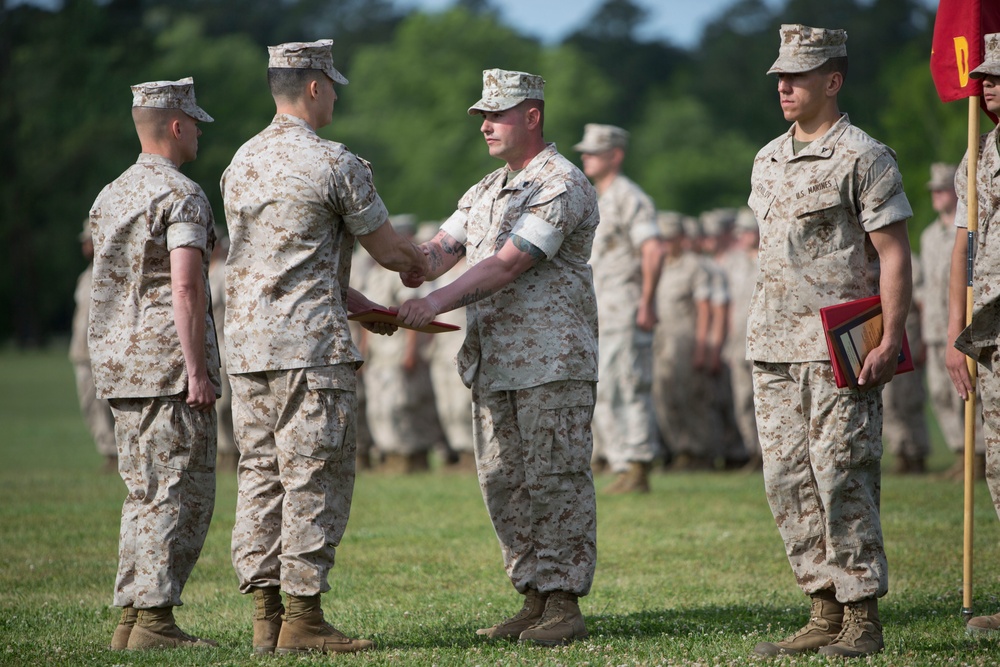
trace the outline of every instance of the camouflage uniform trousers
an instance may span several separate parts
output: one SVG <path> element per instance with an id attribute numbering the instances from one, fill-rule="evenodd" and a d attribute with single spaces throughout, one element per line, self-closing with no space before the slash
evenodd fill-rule
<path id="1" fill-rule="evenodd" d="M 742 359 L 738 359 L 729 363 L 731 375 L 734 410 L 738 429 L 743 442 L 746 454 L 752 458 L 761 455 L 754 404 L 754 395 L 752 375 L 753 363 Z"/>
<path id="2" fill-rule="evenodd" d="M 695 370 L 692 365 L 695 343 L 693 336 L 681 335 L 669 335 L 658 331 L 654 345 L 653 397 L 655 414 L 659 431 L 670 452 L 675 456 L 682 454 L 708 459 L 714 459 L 721 454 L 720 445 L 722 438 L 721 425 L 712 413 L 712 393 L 711 378 L 703 370 Z"/>
<path id="3" fill-rule="evenodd" d="M 963 452 L 965 435 L 964 424 L 965 403 L 958 394 L 945 366 L 945 355 L 947 347 L 945 343 L 927 343 L 926 348 L 927 357 L 926 366 L 927 388 L 936 419 L 949 449 L 955 452 Z M 982 397 L 977 395 L 976 453 L 981 454 L 985 453 L 985 442 L 983 434 Z"/>
<path id="4" fill-rule="evenodd" d="M 215 411 L 203 412 L 192 410 L 180 394 L 172 397 L 111 399 L 119 457 L 119 472 L 129 491 L 122 509 L 119 546 L 119 559 L 114 598 L 115 606 L 133 606 L 140 609 L 180 605 L 182 590 L 202 550 L 214 508 L 217 421 Z"/>
<path id="5" fill-rule="evenodd" d="M 108 401 L 97 398 L 90 361 L 74 363 L 74 370 L 78 399 L 81 411 L 96 446 L 97 452 L 102 456 L 117 456 L 117 447 L 115 437 L 115 427 L 114 418 Z"/>
<path id="6" fill-rule="evenodd" d="M 593 422 L 594 436 L 601 444 L 601 453 L 608 462 L 612 471 L 617 473 L 626 471 L 630 462 L 648 463 L 653 461 L 656 435 L 652 401 L 652 334 L 634 327 L 612 331 L 602 331 L 599 340 L 599 380 L 597 387 Z"/>
<path id="7" fill-rule="evenodd" d="M 473 435 L 472 400 L 470 391 L 463 383 L 461 377 L 456 371 L 454 359 L 442 360 L 435 356 L 431 363 L 430 369 L 437 409 L 449 446 L 457 452 L 474 452 Z"/>
<path id="8" fill-rule="evenodd" d="M 920 369 L 911 372 L 897 375 L 882 389 L 883 405 L 883 438 L 892 454 L 898 457 L 909 459 L 926 459 L 930 454 L 930 437 L 924 410 L 926 399 L 926 392 L 924 386 L 924 372 Z"/>
<path id="9" fill-rule="evenodd" d="M 238 453 L 235 441 L 233 421 L 231 384 L 223 361 L 220 371 L 221 394 L 215 405 L 218 417 L 218 452 L 223 453 Z"/>
<path id="10" fill-rule="evenodd" d="M 434 394 L 428 365 L 421 361 L 416 367 L 408 371 L 399 364 L 389 366 L 374 364 L 363 366 L 363 374 L 367 390 L 374 399 L 366 401 L 367 422 L 375 445 L 381 453 L 407 455 L 430 451 L 434 445 L 444 437 L 440 430 L 437 417 Z"/>
<path id="11" fill-rule="evenodd" d="M 983 407 L 983 428 L 978 430 L 983 431 L 986 448 L 986 480 L 998 517 L 1000 517 L 1000 350 L 995 349 L 990 352 L 992 366 L 992 370 L 979 365 L 978 372 L 978 385 Z"/>
<path id="12" fill-rule="evenodd" d="M 484 500 L 500 543 L 506 572 L 517 591 L 523 594 L 529 587 L 542 592 L 563 591 L 582 596 L 590 591 L 596 565 L 596 500 L 590 464 L 592 441 L 590 426 L 595 401 L 593 381 L 559 381 L 513 391 L 488 392 L 477 384 L 473 386 L 474 436 L 479 480 Z"/>
<path id="13" fill-rule="evenodd" d="M 753 374 L 766 494 L 798 585 L 806 595 L 831 588 L 842 603 L 884 596 L 888 588 L 888 569 L 879 514 L 882 446 L 881 435 L 882 409 L 879 389 L 863 392 L 836 388 L 830 362 L 777 363 L 755 362 Z"/>
<path id="14" fill-rule="evenodd" d="M 335 553 L 348 523 L 355 478 L 355 430 L 357 407 L 354 364 L 340 365 L 231 375 L 236 438 L 240 451 L 236 519 L 232 537 L 232 556 L 241 592 L 248 593 L 252 587 L 276 587 L 293 596 L 312 596 L 330 590 L 327 577 L 334 564 Z"/>

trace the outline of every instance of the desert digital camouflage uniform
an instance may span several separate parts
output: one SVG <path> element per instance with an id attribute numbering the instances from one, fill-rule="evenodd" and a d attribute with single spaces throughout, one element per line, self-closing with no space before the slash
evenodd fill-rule
<path id="1" fill-rule="evenodd" d="M 971 323 L 961 334 L 954 345 L 977 361 L 980 367 L 978 376 L 979 390 L 982 400 L 986 463 L 986 478 L 996 511 L 1000 516 L 1000 351 L 1000 295 L 997 278 L 1000 273 L 1000 254 L 992 234 L 993 226 L 1000 224 L 1000 129 L 996 128 L 980 137 L 977 179 L 977 195 L 979 211 L 973 270 L 973 310 Z M 967 188 L 968 184 L 968 153 L 957 170 L 955 183 L 959 201 L 954 224 L 960 228 L 968 228 Z M 987 35 L 987 58 L 988 74 L 1000 74 L 1000 34 Z"/>
<path id="2" fill-rule="evenodd" d="M 643 331 L 635 323 L 641 296 L 642 280 L 640 248 L 645 241 L 659 237 L 653 202 L 633 181 L 619 173 L 598 199 L 601 223 L 597 228 L 590 260 L 594 273 L 594 287 L 597 295 L 599 328 L 599 378 L 593 424 L 594 438 L 613 472 L 620 473 L 627 470 L 629 462 L 649 463 L 653 460 L 655 443 L 654 418 L 652 411 L 652 332 Z"/>
<path id="3" fill-rule="evenodd" d="M 93 269 L 93 264 L 91 260 L 78 278 L 74 295 L 75 308 L 73 317 L 69 350 L 69 358 L 73 365 L 79 406 L 98 453 L 109 463 L 115 462 L 115 470 L 118 455 L 114 431 L 114 419 L 108 400 L 97 398 L 88 346 L 88 331 Z M 81 241 L 89 243 L 91 239 L 90 223 L 87 219 Z"/>
<path id="4" fill-rule="evenodd" d="M 217 449 L 220 460 L 225 461 L 231 473 L 239 454 L 234 437 L 232 409 L 232 392 L 225 361 L 225 342 L 223 326 L 216 329 L 220 354 L 220 371 L 221 393 L 215 407 L 217 413 L 218 427 Z M 224 254 L 210 261 L 209 276 L 212 298 L 213 320 L 221 325 L 225 320 L 225 289 Z M 228 240 L 220 237 L 218 247 L 228 246 Z"/>
<path id="5" fill-rule="evenodd" d="M 727 276 L 731 294 L 729 331 L 723 353 L 724 358 L 730 369 L 735 417 L 746 454 L 753 460 L 760 460 L 760 451 L 754 406 L 752 375 L 752 363 L 746 359 L 746 333 L 750 302 L 756 281 L 757 265 L 756 249 L 752 254 L 745 249 L 734 247 L 721 259 L 720 264 Z M 737 229 L 744 225 L 756 229 L 756 222 L 748 208 L 739 214 L 750 218 L 744 222 L 737 218 Z"/>
<path id="6" fill-rule="evenodd" d="M 467 386 L 472 388 L 475 418 L 474 435 L 479 478 L 483 496 L 502 547 L 506 571 L 516 589 L 524 595 L 529 588 L 544 593 L 560 591 L 582 596 L 590 592 L 596 563 L 596 503 L 590 465 L 592 446 L 591 424 L 597 377 L 597 305 L 588 261 L 599 217 L 596 193 L 584 175 L 549 144 L 506 184 L 506 166 L 489 174 L 462 197 L 457 210 L 441 228 L 466 247 L 469 268 L 494 255 L 513 233 L 545 252 L 544 258 L 491 296 L 467 305 L 467 335 L 457 357 L 458 369 Z"/>
<path id="7" fill-rule="evenodd" d="M 427 454 L 443 436 L 438 420 L 426 349 L 432 335 L 409 330 L 401 330 L 390 337 L 365 333 L 363 378 L 372 400 L 367 401 L 366 414 L 373 441 L 380 454 L 392 457 L 422 455 L 425 465 Z M 377 268 L 368 272 L 365 278 L 362 291 L 373 301 L 389 306 L 397 306 L 407 299 L 427 290 L 422 286 L 419 291 L 404 286 L 396 273 Z M 406 368 L 404 362 L 410 345 L 417 346 L 412 368 Z M 399 216 L 394 216 L 389 220 L 396 227 Z"/>
<path id="8" fill-rule="evenodd" d="M 472 394 L 456 371 L 456 358 L 465 337 L 459 332 L 433 335 L 429 348 L 431 376 L 438 415 L 449 445 L 459 456 L 462 465 L 474 464 Z M 428 286 L 429 291 L 452 282 L 465 272 L 467 265 L 463 259 L 455 267 Z M 465 327 L 467 318 L 465 307 L 437 315 L 436 320 Z"/>
<path id="9" fill-rule="evenodd" d="M 836 389 L 820 317 L 820 307 L 870 296 L 878 291 L 878 257 L 866 234 L 912 216 L 892 151 L 850 124 L 846 113 L 825 134 L 793 154 L 793 128 L 764 147 L 755 158 L 749 202 L 761 229 L 758 279 L 752 299 L 747 332 L 747 356 L 755 362 L 754 383 L 767 495 L 800 589 L 808 595 L 829 588 L 842 603 L 883 596 L 888 589 L 888 571 L 879 516 L 882 403 L 879 390 Z"/>
<path id="10" fill-rule="evenodd" d="M 920 246 L 924 278 L 922 293 L 921 326 L 926 348 L 926 368 L 927 390 L 934 413 L 946 444 L 951 451 L 959 453 L 964 450 L 965 431 L 964 424 L 964 402 L 956 391 L 945 365 L 945 353 L 950 344 L 948 340 L 948 296 L 952 250 L 954 246 L 956 229 L 939 218 L 924 229 L 920 237 Z M 977 393 L 976 454 L 985 454 L 985 442 L 982 425 L 982 397 Z"/>
<path id="11" fill-rule="evenodd" d="M 930 453 L 930 436 L 924 411 L 926 400 L 923 366 L 919 362 L 924 356 L 918 299 L 923 289 L 923 276 L 918 256 L 910 256 L 914 286 L 913 293 L 914 297 L 906 321 L 906 332 L 912 358 L 918 361 L 916 370 L 897 375 L 883 389 L 883 440 L 897 460 L 895 471 L 919 473 L 925 471 L 925 462 Z"/>
<path id="12" fill-rule="evenodd" d="M 341 144 L 320 138 L 307 122 L 292 115 L 276 114 L 270 125 L 239 148 L 221 181 L 231 245 L 226 267 L 227 309 L 225 326 L 236 435 L 241 453 L 236 524 L 233 533 L 233 558 L 242 593 L 254 588 L 278 587 L 293 596 L 313 596 L 329 590 L 327 578 L 348 520 L 355 476 L 356 370 L 362 358 L 351 338 L 347 320 L 346 300 L 355 236 L 371 233 L 387 220 L 387 212 L 374 186 L 370 167 Z"/>
<path id="13" fill-rule="evenodd" d="M 135 164 L 100 192 L 89 214 L 95 250 L 89 343 L 97 397 L 109 399 L 114 415 L 120 474 L 129 491 L 122 509 L 118 570 L 114 598 L 115 606 L 143 609 L 179 606 L 183 588 L 201 551 L 215 507 L 216 413 L 193 410 L 185 401 L 188 377 L 173 310 L 170 251 L 183 247 L 198 248 L 202 254 L 204 284 L 208 290 L 208 263 L 215 240 L 212 211 L 203 190 L 164 156 L 142 153 Z M 206 299 L 205 346 L 207 372 L 219 395 L 219 363 L 210 299 Z M 191 79 L 176 81 L 134 85 L 134 106 L 144 106 L 163 89 L 190 90 Z M 196 107 L 182 109 L 197 120 L 212 121 L 208 115 Z"/>
<path id="14" fill-rule="evenodd" d="M 699 303 L 706 308 L 711 295 L 711 278 L 703 262 L 692 252 L 685 250 L 678 256 L 666 256 L 657 289 L 656 310 L 661 315 L 654 331 L 653 405 L 660 435 L 672 456 L 702 457 L 705 442 L 717 443 L 717 423 L 703 417 L 705 410 L 699 412 L 694 403 L 707 404 L 710 399 L 709 387 L 702 374 L 695 371 L 696 327 Z M 680 214 L 664 211 L 658 215 L 661 235 L 667 242 L 675 242 L 682 235 Z"/>

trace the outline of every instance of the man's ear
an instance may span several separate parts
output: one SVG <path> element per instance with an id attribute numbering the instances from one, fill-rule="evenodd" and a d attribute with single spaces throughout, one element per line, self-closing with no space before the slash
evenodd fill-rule
<path id="1" fill-rule="evenodd" d="M 529 107 L 527 110 L 525 115 L 527 124 L 530 130 L 537 127 L 541 119 L 541 111 L 536 107 Z"/>
<path id="2" fill-rule="evenodd" d="M 182 128 L 183 126 L 179 118 L 175 117 L 169 121 L 169 126 L 168 124 L 170 135 L 175 139 L 180 139 L 183 131 Z"/>
<path id="3" fill-rule="evenodd" d="M 317 79 L 311 79 L 307 85 L 307 92 L 311 100 L 312 99 L 316 99 L 319 95 L 319 83 Z"/>
<path id="4" fill-rule="evenodd" d="M 844 78 L 842 72 L 833 72 L 828 80 L 826 92 L 830 96 L 837 95 L 842 87 L 844 82 Z"/>

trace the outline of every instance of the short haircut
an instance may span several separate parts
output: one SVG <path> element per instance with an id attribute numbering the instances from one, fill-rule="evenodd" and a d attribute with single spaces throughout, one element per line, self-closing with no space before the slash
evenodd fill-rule
<path id="1" fill-rule="evenodd" d="M 846 81 L 848 70 L 848 56 L 837 56 L 829 59 L 817 68 L 818 73 L 825 74 L 839 72 L 844 80 Z"/>
<path id="2" fill-rule="evenodd" d="M 167 109 L 148 107 L 132 107 L 132 116 L 137 132 L 154 140 L 162 140 L 168 136 L 171 122 L 181 114 L 186 113 L 178 109 Z"/>
<path id="3" fill-rule="evenodd" d="M 292 68 L 268 68 L 268 83 L 272 97 L 288 100 L 296 100 L 300 98 L 306 85 L 317 78 L 327 76 L 321 70 Z"/>
<path id="4" fill-rule="evenodd" d="M 537 108 L 540 114 L 539 130 L 543 132 L 544 130 L 544 119 L 545 115 L 544 110 L 545 105 L 544 100 L 530 99 L 526 99 L 517 106 L 522 106 L 524 109 Z"/>

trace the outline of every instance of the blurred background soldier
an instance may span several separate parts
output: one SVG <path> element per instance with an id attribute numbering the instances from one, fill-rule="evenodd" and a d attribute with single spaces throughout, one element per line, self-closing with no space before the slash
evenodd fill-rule
<path id="1" fill-rule="evenodd" d="M 217 470 L 236 472 L 239 459 L 239 454 L 233 433 L 232 392 L 226 369 L 224 331 L 222 326 L 218 326 L 216 331 L 220 354 L 220 372 L 221 394 L 216 403 L 218 422 Z M 214 322 L 221 324 L 225 321 L 225 285 L 224 268 L 229 246 L 229 240 L 221 226 L 215 225 L 217 240 L 211 256 L 209 268 L 209 279 Z"/>
<path id="2" fill-rule="evenodd" d="M 439 334 L 432 336 L 428 347 L 431 377 L 439 422 L 444 432 L 449 455 L 446 459 L 455 471 L 476 472 L 473 436 L 472 394 L 456 370 L 456 358 L 464 340 L 460 332 Z M 430 291 L 455 281 L 467 270 L 467 262 L 463 256 L 453 268 L 425 288 Z M 438 315 L 437 320 L 466 328 L 466 309 L 461 307 Z M 431 240 L 422 238 L 424 229 L 437 231 L 438 225 L 424 224 L 418 232 L 417 241 Z"/>
<path id="3" fill-rule="evenodd" d="M 444 438 L 437 416 L 434 395 L 426 349 L 433 335 L 403 328 L 392 336 L 378 336 L 363 329 L 361 348 L 365 360 L 363 373 L 368 393 L 366 404 L 367 421 L 378 455 L 381 470 L 392 473 L 411 473 L 429 470 L 429 454 L 434 445 Z M 381 270 L 370 270 L 365 277 L 362 291 L 371 299 L 388 307 L 396 306 L 419 293 L 402 285 L 397 274 Z M 410 214 L 390 216 L 389 221 L 396 233 L 408 241 L 414 241 L 417 218 Z"/>
<path id="4" fill-rule="evenodd" d="M 955 189 L 956 165 L 938 162 L 931 165 L 928 187 L 933 207 L 939 217 L 924 229 L 920 236 L 920 251 L 924 278 L 922 291 L 921 326 L 925 347 L 927 388 L 931 404 L 946 445 L 955 455 L 955 462 L 943 475 L 958 482 L 964 481 L 964 403 L 955 390 L 945 364 L 946 352 L 950 345 L 947 332 L 949 274 L 955 235 L 955 218 L 958 199 Z M 977 391 L 976 459 L 975 474 L 980 479 L 985 478 L 985 440 L 983 434 L 981 397 Z"/>
<path id="5" fill-rule="evenodd" d="M 883 388 L 883 438 L 890 453 L 894 455 L 895 461 L 892 472 L 896 474 L 921 474 L 926 472 L 926 461 L 931 449 L 929 432 L 925 412 L 927 394 L 924 383 L 924 369 L 926 356 L 921 329 L 921 302 L 924 283 L 919 257 L 913 253 L 911 260 L 913 283 L 913 297 L 906 321 L 905 329 L 915 367 L 914 371 L 897 375 Z"/>
<path id="6" fill-rule="evenodd" d="M 735 239 L 734 245 L 719 261 L 729 279 L 731 306 L 729 310 L 730 324 L 723 355 L 730 371 L 734 411 L 737 425 L 748 460 L 747 470 L 761 470 L 762 460 L 757 431 L 752 380 L 752 362 L 746 359 L 746 331 L 749 307 L 758 269 L 757 260 L 760 235 L 756 220 L 751 210 L 745 206 L 737 212 L 734 231 Z"/>
<path id="7" fill-rule="evenodd" d="M 80 409 L 99 454 L 103 460 L 102 471 L 107 473 L 118 472 L 118 453 L 115 441 L 113 413 L 107 400 L 97 398 L 94 384 L 87 338 L 89 319 L 93 266 L 93 247 L 89 217 L 83 222 L 83 230 L 79 237 L 82 253 L 89 264 L 79 276 L 74 294 L 75 306 L 69 350 L 69 358 L 73 364 L 77 393 Z"/>
<path id="8" fill-rule="evenodd" d="M 749 460 L 736 420 L 730 369 L 724 358 L 724 349 L 730 335 L 731 303 L 732 299 L 729 274 L 723 265 L 723 260 L 733 247 L 733 233 L 737 212 L 735 208 L 720 208 L 703 212 L 700 218 L 703 234 L 700 244 L 700 251 L 712 276 L 713 292 L 705 369 L 713 398 L 711 405 L 712 412 L 719 425 L 718 455 L 723 459 L 723 468 L 729 470 L 742 468 Z"/>
<path id="9" fill-rule="evenodd" d="M 655 296 L 662 261 L 654 202 L 621 171 L 630 134 L 620 127 L 587 123 L 582 141 L 573 147 L 582 154 L 583 170 L 597 190 L 601 222 L 597 229 L 590 258 L 599 312 L 599 378 L 593 423 L 595 440 L 617 479 L 604 491 L 611 494 L 649 491 L 648 473 L 653 459 L 656 438 L 651 399 L 652 371 L 652 333 L 657 320 Z"/>
<path id="10" fill-rule="evenodd" d="M 706 442 L 713 447 L 717 441 L 714 425 L 705 416 L 707 403 L 710 399 L 703 374 L 697 371 L 705 356 L 705 339 L 697 339 L 697 330 L 707 335 L 711 293 L 710 276 L 699 258 L 687 249 L 685 216 L 675 212 L 659 212 L 657 218 L 664 260 L 657 290 L 657 311 L 664 315 L 655 328 L 653 348 L 653 404 L 658 428 L 669 458 L 677 470 L 712 469 L 714 455 L 706 455 Z"/>

